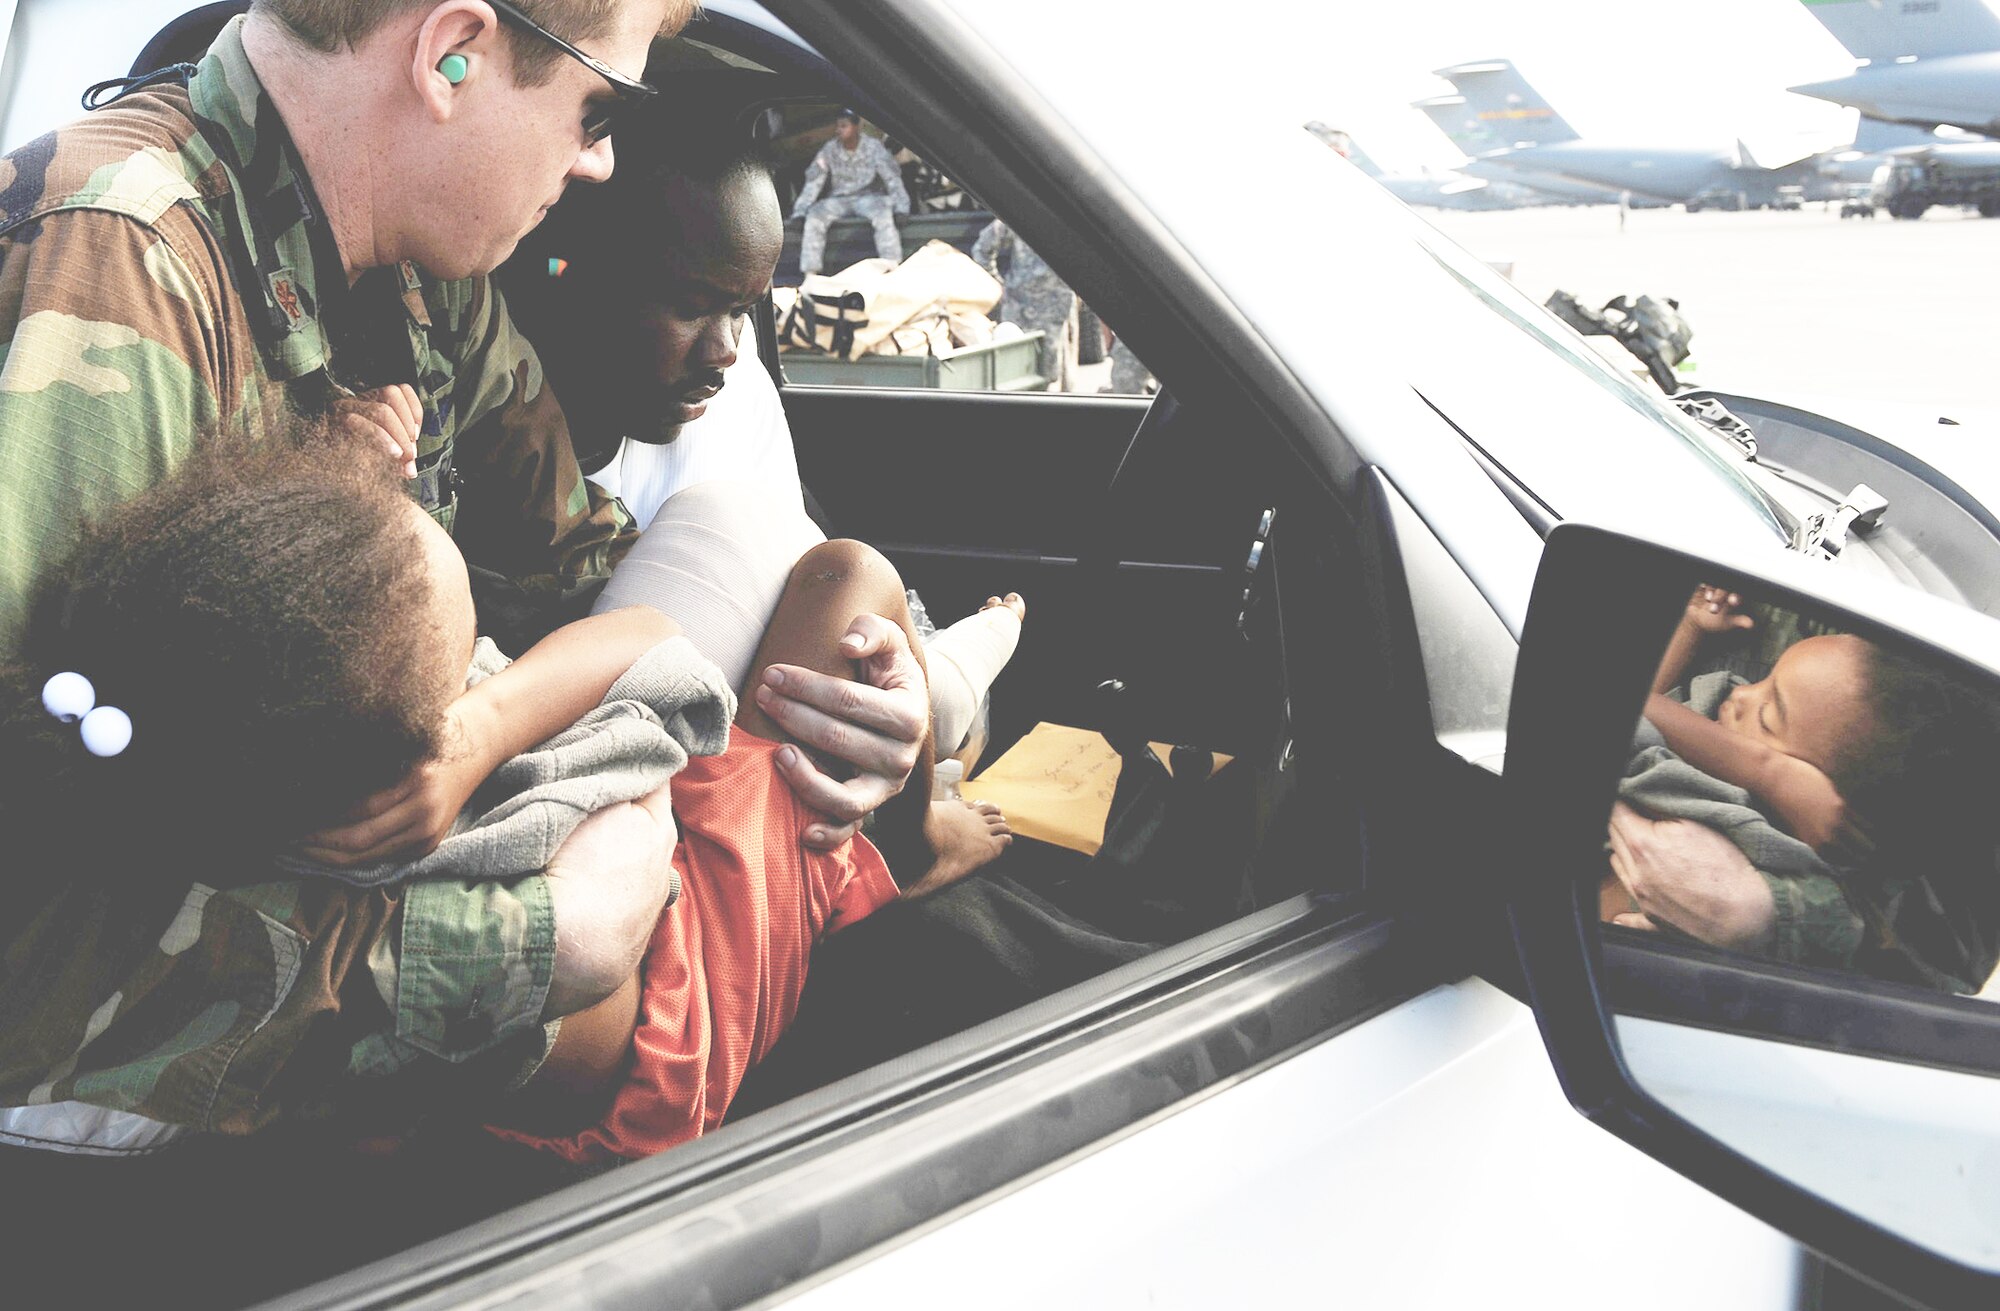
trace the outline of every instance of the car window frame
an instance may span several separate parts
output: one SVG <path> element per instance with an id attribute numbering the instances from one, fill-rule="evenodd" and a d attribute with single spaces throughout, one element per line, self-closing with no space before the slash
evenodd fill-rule
<path id="1" fill-rule="evenodd" d="M 535 1293 L 538 1305 L 597 1305 L 616 1288 L 677 1304 L 738 1305 L 810 1278 L 1117 1133 L 1339 1032 L 1451 978 L 1448 964 L 1351 898 L 1302 895 L 1044 999 L 921 1051 L 740 1121 L 658 1157 L 626 1164 L 455 1232 L 268 1302 L 273 1309 L 448 1306 L 483 1295 Z M 828 1207 L 854 1217 L 834 1242 L 806 1220 Z M 954 1116 L 968 1101 L 1003 1109 L 982 1117 Z"/>

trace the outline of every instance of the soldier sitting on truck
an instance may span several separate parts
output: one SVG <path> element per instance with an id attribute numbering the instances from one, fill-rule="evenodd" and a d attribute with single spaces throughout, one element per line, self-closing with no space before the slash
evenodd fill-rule
<path id="1" fill-rule="evenodd" d="M 860 131 L 860 115 L 852 109 L 842 109 L 836 118 L 836 135 L 819 150 L 808 167 L 804 187 L 794 206 L 793 217 L 804 217 L 799 268 L 806 276 L 823 273 L 826 232 L 832 221 L 843 218 L 866 218 L 873 224 L 877 256 L 893 263 L 902 261 L 902 242 L 894 217 L 910 213 L 910 200 L 895 158 L 881 141 Z"/>

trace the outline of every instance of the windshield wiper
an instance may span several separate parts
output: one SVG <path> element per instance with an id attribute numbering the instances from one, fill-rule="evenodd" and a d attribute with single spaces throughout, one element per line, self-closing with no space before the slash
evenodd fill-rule
<path id="1" fill-rule="evenodd" d="M 1874 528 L 1889 505 L 1887 499 L 1865 484 L 1858 484 L 1832 510 L 1811 515 L 1795 529 L 1790 546 L 1793 551 L 1830 559 L 1836 558 L 1847 544 L 1849 532 L 1864 533 Z"/>
<path id="2" fill-rule="evenodd" d="M 1757 440 L 1752 428 L 1709 393 L 1686 393 L 1666 398 L 1676 411 L 1698 423 L 1704 430 L 1717 436 L 1734 448 L 1743 463 L 1758 466 L 1760 473 L 1756 476 L 1741 474 L 1742 480 L 1754 493 L 1795 548 L 1805 525 L 1795 513 L 1759 482 L 1760 477 L 1769 478 L 1775 471 L 1759 462 Z"/>
<path id="3" fill-rule="evenodd" d="M 1758 450 L 1756 437 L 1749 425 L 1731 412 L 1717 399 L 1711 395 L 1686 395 L 1669 397 L 1673 404 L 1683 412 L 1738 447 L 1747 461 L 1756 462 Z"/>

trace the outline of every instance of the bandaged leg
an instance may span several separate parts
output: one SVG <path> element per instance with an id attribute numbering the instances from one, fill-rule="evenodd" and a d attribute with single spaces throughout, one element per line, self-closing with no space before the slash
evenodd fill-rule
<path id="1" fill-rule="evenodd" d="M 753 660 L 799 557 L 826 539 L 793 500 L 750 484 L 718 481 L 689 486 L 668 499 L 605 587 L 594 607 L 595 612 L 645 604 L 673 618 L 698 649 L 721 668 L 732 689 L 742 696 Z M 929 662 L 935 738 L 942 756 L 963 747 L 981 701 L 1018 644 L 1022 620 L 1011 606 L 997 603 L 937 633 L 924 649 Z"/>
<path id="2" fill-rule="evenodd" d="M 700 651 L 718 665 L 740 698 L 755 655 L 798 559 L 825 537 L 803 513 L 797 498 L 743 483 L 709 482 L 688 487 L 668 499 L 606 585 L 593 610 L 598 612 L 633 605 L 647 605 L 673 618 Z"/>
<path id="3" fill-rule="evenodd" d="M 970 733 L 978 707 L 997 676 L 1014 654 L 1022 630 L 1022 618 L 1010 604 L 993 604 L 938 632 L 927 645 L 935 739 L 940 757 L 959 751 Z"/>

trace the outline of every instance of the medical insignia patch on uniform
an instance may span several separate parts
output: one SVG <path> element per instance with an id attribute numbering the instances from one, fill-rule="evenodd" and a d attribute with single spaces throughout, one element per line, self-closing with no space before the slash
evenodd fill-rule
<path id="1" fill-rule="evenodd" d="M 276 302 L 290 324 L 295 329 L 306 317 L 290 271 L 280 271 L 270 275 L 270 285 Z"/>
<path id="2" fill-rule="evenodd" d="M 426 328 L 433 326 L 431 316 L 423 294 L 423 284 L 415 265 L 409 261 L 403 261 L 398 266 L 403 286 L 402 297 L 407 311 L 418 324 Z"/>

